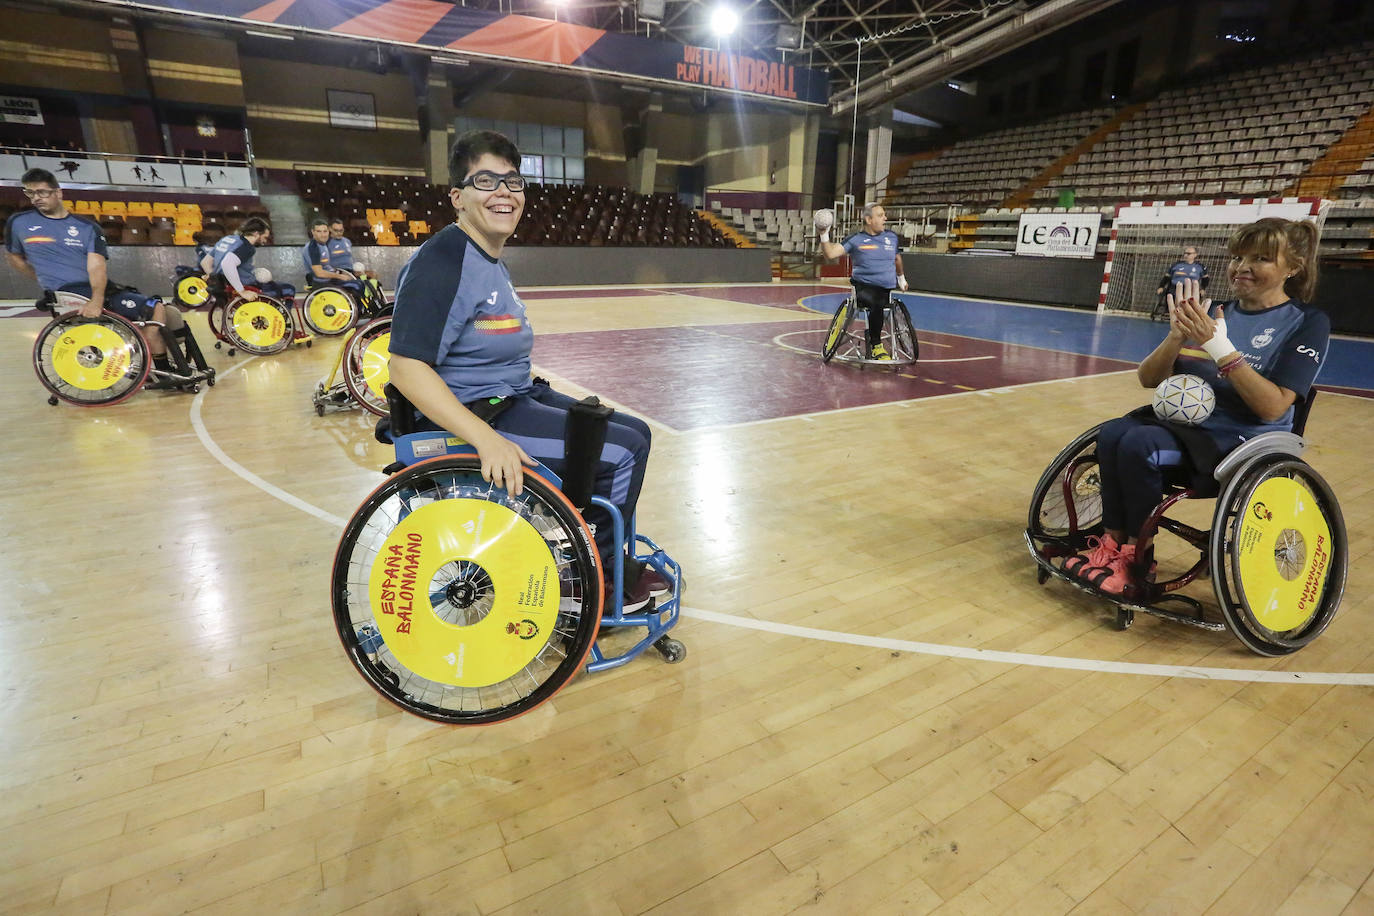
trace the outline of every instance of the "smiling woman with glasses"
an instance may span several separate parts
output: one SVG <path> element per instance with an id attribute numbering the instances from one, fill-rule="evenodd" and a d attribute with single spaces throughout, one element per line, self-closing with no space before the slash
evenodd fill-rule
<path id="1" fill-rule="evenodd" d="M 523 486 L 523 466 L 539 461 L 560 477 L 565 476 L 565 433 L 574 399 L 531 377 L 532 329 L 500 255 L 523 215 L 527 180 L 518 172 L 519 152 L 507 137 L 492 131 L 472 131 L 459 138 L 452 151 L 450 197 L 458 219 L 427 240 L 404 267 L 398 281 L 390 343 L 390 381 L 423 414 L 422 427 L 447 429 L 477 449 L 484 478 L 518 496 Z M 642 420 L 617 411 L 610 419 L 596 469 L 594 492 L 612 502 L 626 519 L 633 517 L 650 449 L 650 430 Z M 626 562 L 623 611 L 631 612 L 648 605 L 651 595 L 665 593 L 669 584 L 657 573 Z M 610 513 L 593 505 L 587 511 L 605 570 L 611 570 L 616 549 Z"/>

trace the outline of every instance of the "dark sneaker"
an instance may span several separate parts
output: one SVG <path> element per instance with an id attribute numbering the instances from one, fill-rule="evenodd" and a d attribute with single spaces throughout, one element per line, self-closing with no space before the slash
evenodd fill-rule
<path id="1" fill-rule="evenodd" d="M 632 583 L 627 582 L 623 594 L 622 613 L 632 613 L 643 609 L 651 603 L 652 597 L 644 577 L 640 576 L 636 582 Z M 608 581 L 607 586 L 607 593 L 611 594 L 612 586 Z"/>
<path id="2" fill-rule="evenodd" d="M 641 584 L 646 584 L 650 595 L 656 598 L 668 594 L 672 589 L 672 583 L 660 573 L 652 565 L 644 564 L 641 569 L 639 580 Z"/>

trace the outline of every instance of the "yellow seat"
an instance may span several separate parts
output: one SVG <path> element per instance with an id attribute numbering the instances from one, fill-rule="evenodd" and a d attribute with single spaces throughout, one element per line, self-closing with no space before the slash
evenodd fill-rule
<path id="1" fill-rule="evenodd" d="M 190 203 L 180 203 L 176 205 L 178 216 L 189 215 L 194 215 L 195 218 L 199 219 L 201 215 L 201 211 L 198 204 Z"/>
<path id="2" fill-rule="evenodd" d="M 409 232 L 413 235 L 422 235 L 429 234 L 430 230 L 427 223 L 422 220 L 411 220 L 409 223 Z"/>
<path id="3" fill-rule="evenodd" d="M 404 222 L 406 217 L 403 211 L 399 209 L 387 209 L 384 215 L 384 219 L 389 222 Z"/>
<path id="4" fill-rule="evenodd" d="M 126 204 L 122 201 L 103 201 L 100 206 L 100 212 L 102 216 L 109 217 L 123 217 L 127 215 L 127 209 Z"/>
<path id="5" fill-rule="evenodd" d="M 176 204 L 168 202 L 157 202 L 152 204 L 151 216 L 160 217 L 176 218 L 178 213 Z"/>
<path id="6" fill-rule="evenodd" d="M 73 201 L 72 206 L 74 212 L 81 214 L 99 214 L 99 209 L 98 204 L 94 202 L 82 200 L 83 201 Z"/>
<path id="7" fill-rule="evenodd" d="M 152 208 L 150 202 L 129 202 L 127 205 L 127 216 L 131 216 L 152 217 Z"/>
<path id="8" fill-rule="evenodd" d="M 173 244 L 179 246 L 187 246 L 194 245 L 195 241 L 193 237 L 194 231 L 189 228 L 185 229 L 178 227 L 174 235 Z"/>

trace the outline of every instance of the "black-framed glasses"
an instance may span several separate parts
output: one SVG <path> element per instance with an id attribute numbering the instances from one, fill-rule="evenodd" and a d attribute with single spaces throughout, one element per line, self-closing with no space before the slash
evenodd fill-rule
<path id="1" fill-rule="evenodd" d="M 462 188 L 470 186 L 478 190 L 486 192 L 495 191 L 502 183 L 511 192 L 521 192 L 527 188 L 527 180 L 517 172 L 513 171 L 505 174 L 498 174 L 490 171 L 482 170 L 470 175 L 456 186 Z"/>
<path id="2" fill-rule="evenodd" d="M 57 189 L 33 189 L 23 188 L 23 194 L 30 199 L 46 199 L 51 197 L 57 193 Z"/>

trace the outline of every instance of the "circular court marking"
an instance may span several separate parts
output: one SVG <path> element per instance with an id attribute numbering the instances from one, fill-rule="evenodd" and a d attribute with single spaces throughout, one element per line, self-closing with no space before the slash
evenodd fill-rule
<path id="1" fill-rule="evenodd" d="M 817 334 L 818 338 L 824 335 L 824 330 L 813 330 L 807 330 L 784 332 L 774 337 L 771 342 L 784 349 L 803 354 L 820 358 L 820 351 L 819 347 L 806 348 L 784 342 L 784 338 L 800 335 L 811 334 Z M 996 359 L 991 355 L 983 356 L 940 359 L 930 358 L 922 358 L 916 363 L 920 365 L 931 363 L 950 363 Z M 918 340 L 920 345 L 926 347 L 936 346 L 947 347 L 951 345 L 922 341 Z M 883 368 L 880 364 L 877 368 Z"/>
<path id="2" fill-rule="evenodd" d="M 1374 686 L 1374 673 L 1310 672 L 1131 663 L 1083 658 L 1029 654 L 886 638 L 806 627 L 711 611 L 684 607 L 681 614 L 695 619 L 760 631 L 809 639 L 919 654 L 1011 665 L 1128 675 L 1255 683 L 1361 686 Z M 275 486 L 231 459 L 211 437 L 201 417 L 201 405 L 209 389 L 204 389 L 194 396 L 190 410 L 191 423 L 199 441 L 221 465 L 259 490 L 342 531 L 346 521 Z M 251 358 L 235 364 L 219 376 L 224 380 L 234 370 L 250 362 Z"/>

